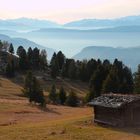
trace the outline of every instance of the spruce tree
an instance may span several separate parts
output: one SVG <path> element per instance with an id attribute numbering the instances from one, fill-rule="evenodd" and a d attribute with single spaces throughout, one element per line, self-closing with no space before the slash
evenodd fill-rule
<path id="1" fill-rule="evenodd" d="M 41 70 L 44 70 L 44 72 L 47 68 L 47 54 L 46 50 L 42 50 L 40 54 L 40 66 Z"/>
<path id="2" fill-rule="evenodd" d="M 63 104 L 65 103 L 66 99 L 66 93 L 63 87 L 61 87 L 59 91 L 58 97 L 59 97 L 60 104 L 64 105 Z"/>
<path id="3" fill-rule="evenodd" d="M 56 58 L 57 56 L 57 58 L 59 69 L 60 70 L 62 70 L 62 68 L 65 62 L 65 56 L 64 55 L 60 50 L 57 54 Z"/>
<path id="4" fill-rule="evenodd" d="M 54 79 L 56 79 L 57 75 L 58 77 L 59 71 L 59 67 L 56 53 L 54 53 L 51 60 L 50 64 L 51 72 L 51 77 Z"/>
<path id="5" fill-rule="evenodd" d="M 44 106 L 46 104 L 45 99 L 43 92 L 43 90 L 40 85 L 39 81 L 37 80 L 35 76 L 34 77 L 31 71 L 29 71 L 26 76 L 25 78 L 24 89 L 23 91 L 26 96 L 28 97 L 30 102 L 33 102 L 38 103 L 42 106 Z"/>
<path id="6" fill-rule="evenodd" d="M 32 89 L 33 85 L 33 75 L 31 71 L 28 71 L 25 78 L 24 85 L 24 92 L 25 96 L 27 96 L 31 101 L 32 96 L 31 98 L 31 95 L 33 91 L 33 87 Z"/>
<path id="7" fill-rule="evenodd" d="M 68 71 L 68 75 L 70 79 L 76 79 L 76 65 L 74 60 L 72 60 L 69 65 Z"/>
<path id="8" fill-rule="evenodd" d="M 21 46 L 20 46 L 17 51 L 17 53 L 19 57 L 19 66 L 20 70 L 27 70 L 28 68 L 27 55 L 26 50 Z"/>
<path id="9" fill-rule="evenodd" d="M 0 52 L 2 50 L 3 46 L 3 44 L 1 40 L 0 41 Z"/>
<path id="10" fill-rule="evenodd" d="M 10 78 L 15 76 L 15 67 L 14 60 L 13 59 L 9 61 L 6 66 L 5 72 L 7 77 L 11 77 Z"/>
<path id="11" fill-rule="evenodd" d="M 119 62 L 116 58 L 107 77 L 105 81 L 104 82 L 102 90 L 103 93 L 110 93 L 108 92 L 119 93 L 128 94 L 133 92 L 133 77 L 130 69 L 124 65 L 120 60 Z"/>
<path id="12" fill-rule="evenodd" d="M 33 51 L 31 47 L 29 47 L 27 53 L 27 58 L 29 70 L 30 69 L 34 68 L 33 67 Z"/>
<path id="13" fill-rule="evenodd" d="M 45 99 L 43 93 L 43 89 L 41 87 L 39 81 L 35 78 L 37 77 L 33 77 L 33 82 L 32 80 L 33 84 L 33 88 L 32 97 L 33 101 L 37 102 L 35 103 L 40 103 L 42 107 L 43 105 L 44 107 Z"/>
<path id="14" fill-rule="evenodd" d="M 117 71 L 116 69 L 112 68 L 106 79 L 103 84 L 102 93 L 111 93 L 109 92 L 115 93 L 119 93 L 119 84 L 120 86 L 119 81 L 120 81 L 118 76 Z"/>
<path id="15" fill-rule="evenodd" d="M 134 75 L 134 93 L 140 94 L 140 65 L 138 65 L 138 69 L 136 73 Z"/>
<path id="16" fill-rule="evenodd" d="M 37 70 L 40 68 L 40 50 L 38 48 L 34 48 L 33 51 L 32 62 L 33 60 L 33 67 L 36 71 Z"/>
<path id="17" fill-rule="evenodd" d="M 49 99 L 54 103 L 58 102 L 57 101 L 57 96 L 55 84 L 53 84 L 51 88 L 51 90 L 49 94 Z"/>
<path id="18" fill-rule="evenodd" d="M 101 91 L 103 82 L 105 80 L 106 76 L 104 69 L 105 68 L 101 65 L 99 65 L 97 69 L 92 76 L 90 80 L 90 92 L 93 93 L 94 93 L 94 97 L 97 97 L 101 95 Z"/>
<path id="19" fill-rule="evenodd" d="M 9 47 L 9 50 L 8 51 L 12 54 L 14 54 L 14 48 L 12 42 Z"/>

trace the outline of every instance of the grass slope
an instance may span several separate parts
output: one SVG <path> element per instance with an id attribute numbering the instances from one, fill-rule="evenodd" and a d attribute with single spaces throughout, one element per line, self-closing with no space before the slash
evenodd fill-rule
<path id="1" fill-rule="evenodd" d="M 9 140 L 66 140 L 119 140 L 140 140 L 140 128 L 131 128 L 117 129 L 109 127 L 102 127 L 92 123 L 92 118 L 93 110 L 92 108 L 84 107 L 73 108 L 65 106 L 61 106 L 49 105 L 47 106 L 48 110 L 45 112 L 41 110 L 35 106 L 29 105 L 27 99 L 22 97 L 21 86 L 16 84 L 16 80 L 9 80 L 1 77 L 0 84 L 1 82 L 0 91 L 0 139 Z M 67 90 L 69 86 L 76 88 L 76 91 L 79 91 L 79 95 L 84 93 L 80 93 L 81 89 L 79 84 L 79 88 L 75 81 L 75 83 L 68 81 L 65 86 Z M 46 84 L 49 86 L 49 83 Z M 63 82 L 60 84 L 63 84 L 64 80 Z M 61 85 L 57 85 L 58 87 Z"/>

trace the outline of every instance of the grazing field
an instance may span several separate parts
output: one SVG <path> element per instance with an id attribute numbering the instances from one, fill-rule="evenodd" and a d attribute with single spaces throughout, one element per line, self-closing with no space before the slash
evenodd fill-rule
<path id="1" fill-rule="evenodd" d="M 29 104 L 27 99 L 23 97 L 21 91 L 22 87 L 14 82 L 10 80 L 4 79 L 6 78 L 1 78 L 0 83 L 1 83 L 0 90 L 0 140 L 140 140 L 140 128 L 122 128 L 118 129 L 104 126 L 99 126 L 92 123 L 93 113 L 93 109 L 88 107 L 80 107 L 74 108 L 65 106 L 47 105 L 47 109 L 44 111 L 38 107 L 34 105 Z M 68 81 L 69 86 L 73 86 L 78 88 L 78 86 L 69 82 Z"/>

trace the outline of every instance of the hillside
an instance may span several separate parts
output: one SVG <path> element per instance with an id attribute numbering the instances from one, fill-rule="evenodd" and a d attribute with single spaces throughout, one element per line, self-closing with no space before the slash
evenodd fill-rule
<path id="1" fill-rule="evenodd" d="M 82 140 L 89 140 L 94 140 L 101 139 L 108 140 L 108 136 L 112 140 L 125 139 L 130 138 L 126 140 L 139 140 L 140 138 L 139 128 L 117 128 L 119 129 L 108 127 L 102 127 L 92 123 L 92 117 L 93 109 L 88 107 L 80 107 L 74 108 L 65 106 L 47 105 L 47 110 L 43 111 L 35 106 L 29 105 L 28 100 L 22 96 L 21 89 L 22 82 L 22 78 L 20 79 L 11 79 L 11 80 L 1 77 L 0 78 L 0 84 L 1 82 L 0 91 L 0 135 L 0 139 L 9 140 L 25 140 L 23 139 L 32 140 L 36 140 L 40 139 L 44 140 L 48 139 L 49 140 L 69 140 L 73 139 Z M 17 83 L 18 80 L 18 85 Z M 80 88 L 81 89 L 82 85 Z"/>
<path id="2" fill-rule="evenodd" d="M 85 48 L 79 53 L 72 58 L 80 60 L 87 59 L 89 59 L 93 58 L 97 59 L 99 58 L 103 60 L 106 59 L 108 59 L 112 61 L 116 58 L 119 58 L 117 59 L 121 60 L 127 65 L 132 68 L 133 71 L 136 71 L 137 67 L 137 65 L 138 65 L 140 61 L 140 57 L 139 55 L 140 49 L 139 47 L 131 48 L 116 48 L 110 47 L 94 46 L 90 46 Z"/>

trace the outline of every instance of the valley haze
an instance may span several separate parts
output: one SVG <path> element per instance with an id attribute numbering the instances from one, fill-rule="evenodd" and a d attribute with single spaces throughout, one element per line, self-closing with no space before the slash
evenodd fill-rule
<path id="1" fill-rule="evenodd" d="M 31 46 L 35 47 L 44 48 L 48 51 L 48 58 L 50 59 L 54 51 L 59 51 L 59 50 L 63 51 L 66 56 L 70 58 L 77 56 L 79 56 L 79 53 L 84 51 L 86 47 L 91 46 L 96 46 L 96 50 L 98 47 L 98 54 L 93 53 L 93 55 L 89 54 L 86 51 L 87 58 L 85 54 L 81 57 L 79 59 L 83 58 L 88 60 L 88 56 L 95 58 L 100 57 L 102 60 L 101 54 L 104 49 L 107 50 L 109 48 L 105 46 L 110 46 L 110 50 L 111 48 L 115 48 L 111 56 L 107 58 L 113 60 L 116 56 L 119 59 L 127 60 L 126 62 L 134 71 L 137 67 L 136 65 L 140 62 L 135 60 L 135 63 L 129 61 L 129 64 L 125 54 L 123 57 L 120 55 L 121 51 L 117 51 L 117 48 L 123 52 L 127 51 L 128 53 L 131 49 L 139 48 L 140 44 L 140 16 L 128 16 L 126 17 L 110 19 L 85 19 L 64 24 L 60 24 L 47 20 L 43 20 L 26 18 L 10 19 L 4 20 L 0 20 L 0 26 L 1 40 L 6 39 L 17 47 L 20 41 L 23 42 L 21 45 L 25 46 L 26 48 Z M 125 49 L 119 49 L 123 47 Z M 131 54 L 132 57 L 135 54 Z M 4 39 L 4 35 L 6 35 Z"/>

